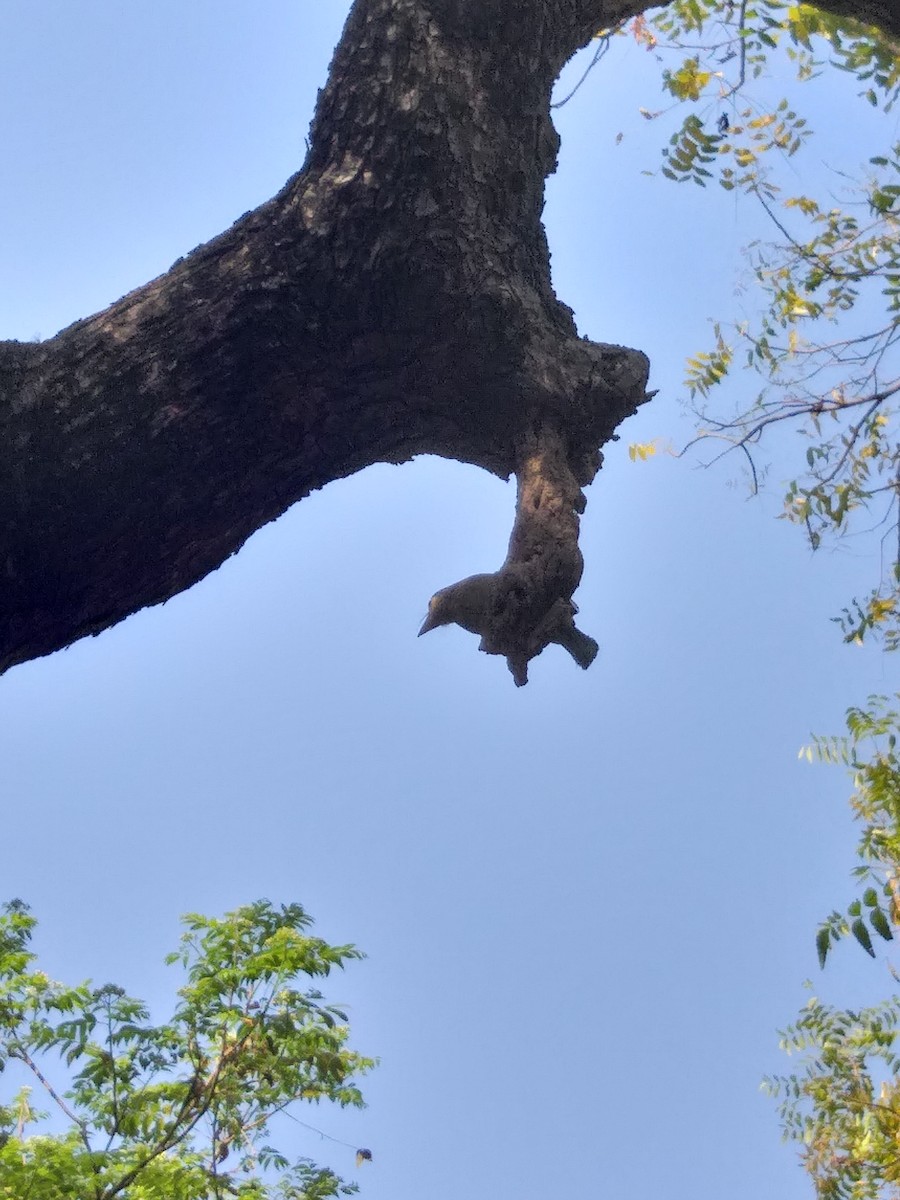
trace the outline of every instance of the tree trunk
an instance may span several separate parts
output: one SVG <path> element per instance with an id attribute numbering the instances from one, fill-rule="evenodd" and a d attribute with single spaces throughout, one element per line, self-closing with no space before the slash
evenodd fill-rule
<path id="1" fill-rule="evenodd" d="M 637 351 L 579 339 L 570 312 L 551 291 L 548 248 L 541 222 L 544 177 L 554 169 L 558 140 L 549 117 L 550 90 L 563 64 L 595 31 L 645 7 L 633 0 L 355 0 L 316 110 L 307 162 L 277 196 L 149 284 L 42 344 L 0 342 L 0 669 L 53 651 L 191 586 L 238 549 L 250 534 L 316 488 L 379 461 L 402 462 L 421 452 L 442 455 L 519 478 L 519 506 L 507 562 L 491 580 L 475 626 L 487 651 L 506 655 L 517 683 L 525 682 L 528 659 L 556 640 L 586 667 L 593 643 L 574 630 L 572 594 L 581 576 L 577 513 L 600 462 L 599 448 L 646 397 L 647 359 Z M 880 21 L 895 34 L 900 20 L 889 0 L 835 0 L 834 9 Z"/>

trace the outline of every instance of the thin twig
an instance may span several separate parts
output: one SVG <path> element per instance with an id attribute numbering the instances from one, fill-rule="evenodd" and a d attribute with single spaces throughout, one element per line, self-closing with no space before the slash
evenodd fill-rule
<path id="1" fill-rule="evenodd" d="M 66 1115 L 80 1130 L 87 1149 L 91 1150 L 87 1137 L 87 1124 L 79 1118 L 56 1091 L 40 1070 L 35 1062 L 24 1048 L 20 1046 L 13 1046 L 9 1051 L 10 1057 L 18 1058 L 27 1065 L 51 1097 Z"/>
<path id="2" fill-rule="evenodd" d="M 610 40 L 613 35 L 625 22 L 620 22 L 615 28 L 598 39 L 599 44 L 589 64 L 578 81 L 569 93 L 561 100 L 550 105 L 550 109 L 557 109 L 568 103 L 581 87 L 590 73 L 610 47 Z"/>
<path id="3" fill-rule="evenodd" d="M 738 77 L 737 81 L 725 94 L 723 99 L 727 99 L 734 95 L 744 85 L 746 78 L 746 45 L 745 24 L 747 5 L 747 0 L 741 0 L 738 18 L 738 26 L 740 49 Z"/>

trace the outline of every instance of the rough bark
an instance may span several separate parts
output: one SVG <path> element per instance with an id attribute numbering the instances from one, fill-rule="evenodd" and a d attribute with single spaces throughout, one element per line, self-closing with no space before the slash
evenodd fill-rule
<path id="1" fill-rule="evenodd" d="M 66 645 L 191 586 L 238 549 L 251 533 L 312 491 L 377 461 L 399 462 L 430 452 L 519 477 L 519 506 L 507 561 L 492 580 L 490 612 L 479 625 L 483 648 L 506 655 L 517 682 L 525 682 L 527 661 L 551 641 L 560 642 L 585 666 L 590 640 L 574 631 L 572 595 L 581 577 L 577 514 L 600 461 L 599 448 L 645 397 L 648 362 L 639 351 L 579 339 L 569 310 L 553 294 L 541 215 L 544 178 L 554 169 L 558 141 L 549 116 L 550 89 L 563 63 L 599 28 L 646 7 L 630 0 L 356 0 L 318 103 L 306 163 L 277 196 L 147 285 L 42 344 L 0 343 L 0 670 Z M 896 27 L 893 3 L 835 0 L 835 8 Z"/>
<path id="2" fill-rule="evenodd" d="M 900 39 L 900 4 L 895 0 L 828 0 L 817 5 L 820 9 L 856 20 L 866 25 L 876 26 L 893 39 Z"/>

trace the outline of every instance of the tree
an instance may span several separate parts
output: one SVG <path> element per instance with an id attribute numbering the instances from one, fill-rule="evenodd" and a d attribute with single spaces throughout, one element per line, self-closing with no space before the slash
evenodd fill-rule
<path id="1" fill-rule="evenodd" d="M 312 922 L 298 904 L 276 907 L 262 900 L 215 919 L 187 915 L 181 948 L 167 960 L 181 963 L 187 975 L 174 1016 L 160 1026 L 151 1022 L 147 1008 L 115 985 L 66 987 L 35 968 L 29 945 L 36 921 L 21 901 L 6 904 L 0 916 L 0 1071 L 17 1063 L 31 1079 L 7 1105 L 0 1105 L 0 1196 L 13 1200 L 114 1200 L 220 1200 L 229 1195 L 255 1200 L 320 1200 L 357 1190 L 305 1157 L 292 1163 L 268 1142 L 271 1119 L 299 1101 L 363 1106 L 356 1079 L 375 1063 L 347 1047 L 347 1017 L 314 987 L 297 987 L 302 978 L 316 979 L 362 955 L 352 946 L 332 946 L 305 931 Z M 68 1091 L 49 1082 L 51 1054 L 59 1055 L 72 1075 Z M 31 1103 L 35 1087 L 67 1126 L 59 1133 Z M 372 1157 L 362 1148 L 357 1161 Z"/>
<path id="2" fill-rule="evenodd" d="M 470 582 L 448 609 L 482 635 L 482 649 L 505 656 L 518 684 L 526 682 L 528 661 L 553 641 L 568 647 L 585 667 L 595 648 L 574 626 L 572 596 L 583 571 L 577 529 L 584 496 L 618 423 L 645 400 L 648 362 L 639 351 L 579 339 L 570 310 L 553 294 L 541 215 L 544 177 L 554 169 L 558 141 L 549 116 L 550 91 L 561 66 L 595 34 L 643 11 L 642 0 L 526 0 L 512 12 L 471 0 L 357 0 L 351 11 L 312 125 L 305 164 L 276 197 L 135 293 L 41 344 L 0 343 L 0 471 L 3 514 L 0 670 L 63 646 L 187 588 L 235 552 L 252 532 L 313 490 L 377 461 L 400 462 L 431 452 L 519 478 L 517 512 L 507 559 L 494 576 L 482 577 L 473 609 Z M 880 26 L 891 38 L 900 35 L 900 18 L 890 0 L 832 0 L 823 10 Z"/>
<path id="3" fill-rule="evenodd" d="M 768 1088 L 779 1100 L 785 1138 L 801 1143 L 804 1163 L 814 1182 L 817 1195 L 828 1200 L 878 1200 L 899 1194 L 900 1162 L 897 1151 L 900 1123 L 900 997 L 861 1009 L 836 1008 L 812 996 L 796 1021 L 782 1034 L 782 1049 L 802 1056 L 803 1070 L 768 1080 Z M 848 737 L 817 738 L 806 750 L 808 759 L 847 765 L 855 786 L 850 805 L 861 828 L 855 874 L 860 892 L 843 913 L 835 911 L 822 923 L 816 938 L 820 964 L 823 968 L 837 940 L 852 935 L 866 953 L 875 958 L 875 945 L 891 941 L 900 924 L 900 758 L 897 741 L 900 713 L 887 697 L 871 697 L 867 705 L 847 711 Z"/>

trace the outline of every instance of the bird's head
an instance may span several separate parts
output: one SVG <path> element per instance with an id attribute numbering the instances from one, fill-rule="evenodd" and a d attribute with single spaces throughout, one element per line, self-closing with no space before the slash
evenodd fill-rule
<path id="1" fill-rule="evenodd" d="M 429 602 L 427 615 L 419 631 L 420 636 L 440 626 L 452 623 L 453 619 L 450 610 L 446 589 L 433 595 Z"/>

